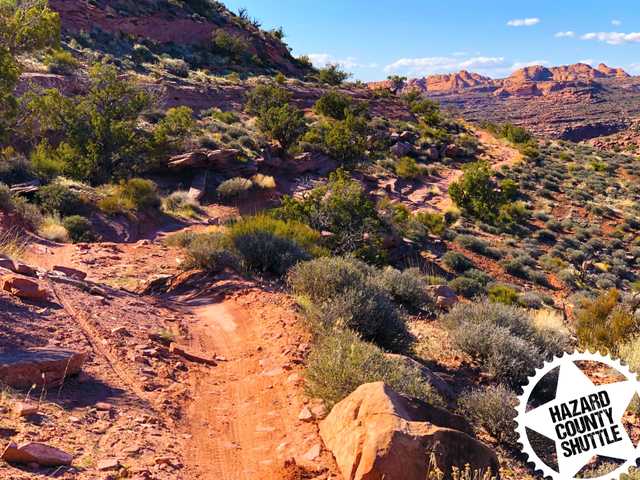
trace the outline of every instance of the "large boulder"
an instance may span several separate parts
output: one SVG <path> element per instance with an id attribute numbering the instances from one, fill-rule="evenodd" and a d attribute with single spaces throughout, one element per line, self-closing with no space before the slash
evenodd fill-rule
<path id="1" fill-rule="evenodd" d="M 445 410 L 398 394 L 382 382 L 363 384 L 346 398 L 334 406 L 327 418 L 320 423 L 320 434 L 327 448 L 332 452 L 345 479 L 352 480 L 424 480 L 428 478 L 430 460 L 433 455 L 437 468 L 449 479 L 453 467 L 463 468 L 467 463 L 474 470 L 491 471 L 497 476 L 499 465 L 496 455 L 489 447 L 472 437 L 470 426 L 464 419 Z"/>
<path id="2" fill-rule="evenodd" d="M 50 297 L 48 291 L 40 286 L 38 282 L 31 279 L 10 274 L 0 277 L 0 289 L 9 293 L 19 298 L 39 301 L 46 300 Z"/>
<path id="3" fill-rule="evenodd" d="M 79 374 L 86 357 L 86 353 L 54 348 L 33 348 L 17 351 L 0 353 L 0 383 L 14 388 L 21 389 L 29 388 L 33 385 L 42 386 L 58 386 L 68 377 Z"/>

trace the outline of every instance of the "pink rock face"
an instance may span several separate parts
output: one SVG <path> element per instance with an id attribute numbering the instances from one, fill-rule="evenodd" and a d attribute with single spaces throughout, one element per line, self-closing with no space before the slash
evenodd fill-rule
<path id="1" fill-rule="evenodd" d="M 53 266 L 53 271 L 60 272 L 71 278 L 79 280 L 83 280 L 87 277 L 87 273 L 70 267 L 62 266 Z"/>
<path id="2" fill-rule="evenodd" d="M 9 444 L 2 455 L 2 459 L 10 463 L 26 464 L 35 463 L 41 466 L 46 467 L 67 466 L 72 464 L 73 456 L 63 451 L 45 444 L 34 442 L 27 442 L 18 446 L 14 443 Z"/>
<path id="3" fill-rule="evenodd" d="M 497 475 L 499 464 L 497 458 L 491 449 L 470 435 L 470 427 L 463 418 L 436 407 L 399 395 L 381 382 L 362 385 L 342 401 L 335 405 L 328 417 L 320 423 L 320 433 L 325 445 L 333 454 L 344 477 L 353 480 L 379 479 L 394 480 L 423 480 L 428 477 L 429 459 L 433 453 L 438 468 L 444 472 L 450 472 L 453 466 L 463 467 L 468 463 L 473 470 L 490 470 Z"/>

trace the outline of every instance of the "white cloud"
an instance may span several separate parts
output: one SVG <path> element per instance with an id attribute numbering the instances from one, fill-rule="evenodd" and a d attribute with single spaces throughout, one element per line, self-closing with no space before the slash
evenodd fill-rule
<path id="1" fill-rule="evenodd" d="M 611 24 L 615 26 L 619 26 L 622 25 L 622 21 L 617 19 L 615 19 L 611 21 Z"/>
<path id="2" fill-rule="evenodd" d="M 547 66 L 551 63 L 547 60 L 531 60 L 533 61 L 521 62 L 514 62 L 511 66 L 511 70 L 517 70 L 525 67 L 534 66 Z"/>
<path id="3" fill-rule="evenodd" d="M 507 22 L 507 25 L 513 27 L 520 27 L 527 26 L 525 27 L 533 26 L 539 23 L 540 23 L 540 18 L 536 17 L 530 17 L 532 18 L 516 19 L 512 19 Z"/>
<path id="4" fill-rule="evenodd" d="M 619 32 L 593 32 L 582 35 L 580 38 L 584 40 L 594 40 L 603 42 L 607 43 L 611 45 L 620 45 L 625 43 L 634 42 L 640 42 L 640 32 L 623 33 Z"/>
<path id="5" fill-rule="evenodd" d="M 571 38 L 575 37 L 575 32 L 573 31 L 560 31 L 562 32 L 557 32 L 554 36 L 557 38 Z"/>
<path id="6" fill-rule="evenodd" d="M 581 63 L 589 65 L 593 65 L 595 63 L 594 59 L 590 58 L 585 59 L 579 60 L 578 64 L 579 63 Z"/>
<path id="7" fill-rule="evenodd" d="M 329 64 L 338 64 L 342 67 L 347 69 L 354 68 L 376 68 L 380 65 L 376 63 L 359 63 L 355 57 L 348 57 L 343 59 L 339 59 L 328 53 L 313 53 L 307 55 L 314 66 L 319 67 L 324 67 Z"/>
<path id="8" fill-rule="evenodd" d="M 626 69 L 629 72 L 637 74 L 640 74 L 640 63 L 632 63 L 631 65 L 630 63 Z"/>
<path id="9" fill-rule="evenodd" d="M 384 67 L 385 72 L 390 73 L 403 73 L 407 75 L 414 76 L 428 75 L 438 73 L 447 73 L 462 70 L 462 69 L 486 71 L 498 67 L 503 67 L 507 65 L 504 57 L 493 57 L 479 56 L 466 59 L 452 56 L 437 57 L 402 58 Z"/>

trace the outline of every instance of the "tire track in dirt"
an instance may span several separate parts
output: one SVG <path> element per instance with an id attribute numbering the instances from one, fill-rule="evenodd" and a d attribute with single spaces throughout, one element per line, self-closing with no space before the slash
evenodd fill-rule
<path id="1" fill-rule="evenodd" d="M 247 480 L 266 479 L 281 480 L 281 476 L 275 473 L 288 458 L 301 458 L 313 445 L 321 443 L 315 423 L 302 423 L 297 417 L 304 404 L 299 380 L 301 367 L 291 364 L 285 350 L 300 343 L 296 326 L 297 320 L 291 309 L 278 305 L 278 295 L 264 292 L 251 292 L 217 302 L 209 301 L 191 306 L 197 320 L 191 327 L 191 348 L 224 358 L 216 367 L 200 370 L 193 376 L 193 399 L 187 412 L 186 425 L 191 437 L 186 450 L 186 460 L 194 480 Z M 333 462 L 326 451 L 317 461 L 327 465 Z"/>

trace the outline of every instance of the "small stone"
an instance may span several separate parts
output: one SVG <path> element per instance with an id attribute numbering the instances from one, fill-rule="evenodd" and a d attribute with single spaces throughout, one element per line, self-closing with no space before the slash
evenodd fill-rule
<path id="1" fill-rule="evenodd" d="M 110 332 L 114 335 L 129 335 L 129 333 L 126 327 L 122 326 L 118 326 L 120 327 L 113 328 Z"/>
<path id="2" fill-rule="evenodd" d="M 314 417 L 310 409 L 306 406 L 301 410 L 301 411 L 298 416 L 298 419 L 304 422 L 308 422 L 313 421 Z"/>
<path id="3" fill-rule="evenodd" d="M 38 405 L 27 402 L 17 402 L 14 407 L 14 412 L 20 417 L 26 417 L 38 414 Z"/>
<path id="4" fill-rule="evenodd" d="M 114 408 L 112 404 L 105 402 L 99 402 L 95 404 L 95 408 L 100 411 L 112 411 Z"/>
<path id="5" fill-rule="evenodd" d="M 106 460 L 99 461 L 97 465 L 97 469 L 100 471 L 105 471 L 116 470 L 120 468 L 120 461 L 117 459 L 106 459 Z"/>

